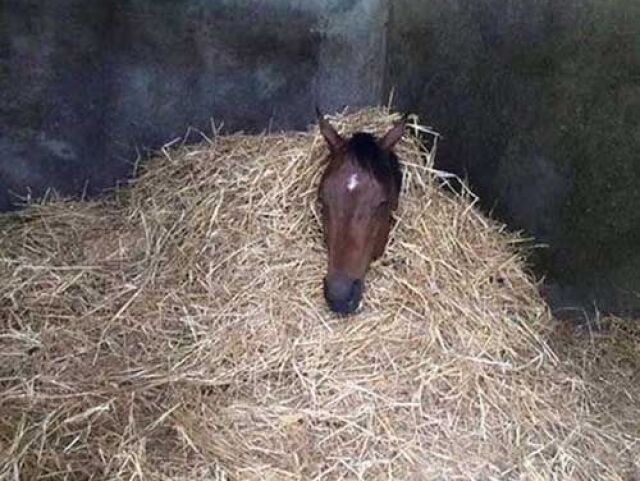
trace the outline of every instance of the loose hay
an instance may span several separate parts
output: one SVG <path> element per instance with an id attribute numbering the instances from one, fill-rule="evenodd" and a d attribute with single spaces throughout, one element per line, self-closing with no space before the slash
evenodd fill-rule
<path id="1" fill-rule="evenodd" d="M 1 363 L 0 368 L 0 474 L 10 479 L 243 479 L 288 480 L 337 479 L 418 479 L 621 480 L 633 472 L 638 436 L 637 426 L 615 421 L 592 397 L 591 381 L 561 364 L 546 343 L 554 325 L 514 245 L 520 240 L 477 212 L 471 195 L 457 196 L 437 187 L 428 153 L 412 135 L 396 149 L 406 171 L 398 221 L 385 256 L 370 270 L 362 310 L 353 318 L 336 318 L 325 306 L 321 290 L 325 259 L 315 194 L 326 150 L 315 127 L 309 133 L 215 136 L 199 145 L 163 149 L 163 154 L 147 164 L 134 186 L 112 199 L 85 203 L 59 201 L 27 209 L 15 219 L 5 217 L 0 246 Z M 343 131 L 385 131 L 398 116 L 378 108 L 331 119 Z"/>

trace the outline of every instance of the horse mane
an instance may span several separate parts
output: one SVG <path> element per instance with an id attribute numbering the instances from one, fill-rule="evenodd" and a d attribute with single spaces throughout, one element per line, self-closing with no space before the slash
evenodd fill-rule
<path id="1" fill-rule="evenodd" d="M 381 149 L 376 141 L 375 137 L 369 133 L 357 132 L 348 140 L 346 147 L 346 151 L 354 157 L 360 167 L 372 173 L 377 180 L 382 183 L 386 182 L 390 177 L 394 183 L 398 193 L 401 191 L 402 177 L 401 167 L 397 157 L 393 152 L 386 152 Z"/>

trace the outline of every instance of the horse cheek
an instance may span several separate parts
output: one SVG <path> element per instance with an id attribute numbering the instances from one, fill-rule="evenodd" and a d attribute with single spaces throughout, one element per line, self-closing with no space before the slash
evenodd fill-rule
<path id="1" fill-rule="evenodd" d="M 377 234 L 373 254 L 373 259 L 375 260 L 379 258 L 383 255 L 387 243 L 390 227 L 388 221 L 386 219 L 381 222 L 381 224 L 377 230 Z"/>
<path id="2" fill-rule="evenodd" d="M 322 218 L 322 222 L 323 240 L 326 248 L 330 247 L 329 246 L 329 233 L 328 228 L 329 230 L 329 224 L 327 220 L 327 215 L 323 214 Z"/>

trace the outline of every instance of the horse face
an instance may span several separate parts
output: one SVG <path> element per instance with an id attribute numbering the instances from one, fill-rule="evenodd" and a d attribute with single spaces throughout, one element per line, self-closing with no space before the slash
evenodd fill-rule
<path id="1" fill-rule="evenodd" d="M 396 126 L 379 141 L 367 134 L 357 133 L 346 142 L 325 120 L 321 118 L 321 131 L 330 147 L 330 160 L 321 180 L 318 195 L 322 211 L 322 219 L 325 241 L 328 251 L 328 268 L 324 283 L 325 298 L 331 310 L 338 313 L 345 314 L 355 311 L 359 305 L 363 292 L 365 275 L 371 262 L 382 255 L 386 246 L 391 225 L 391 211 L 398 206 L 399 185 L 394 176 L 377 167 L 375 162 L 384 162 L 392 147 L 402 135 L 403 127 Z"/>

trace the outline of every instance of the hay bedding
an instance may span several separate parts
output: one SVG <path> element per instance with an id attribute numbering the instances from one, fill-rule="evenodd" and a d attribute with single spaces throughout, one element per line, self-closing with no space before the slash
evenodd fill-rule
<path id="1" fill-rule="evenodd" d="M 216 136 L 199 145 L 170 147 L 147 165 L 133 187 L 108 200 L 81 203 L 57 201 L 27 209 L 15 219 L 5 219 L 0 244 L 0 306 L 2 310 L 0 409 L 1 474 L 9 479 L 255 479 L 278 480 L 345 479 L 626 479 L 636 442 L 591 401 L 589 387 L 575 372 L 560 365 L 545 340 L 554 326 L 513 245 L 519 241 L 474 209 L 472 196 L 456 196 L 436 187 L 428 154 L 411 135 L 396 149 L 406 169 L 398 221 L 385 256 L 371 268 L 362 309 L 355 317 L 338 318 L 328 312 L 320 291 L 325 259 L 315 201 L 325 148 L 315 127 L 308 133 L 253 136 Z M 332 118 L 341 131 L 384 131 L 397 116 L 379 108 Z"/>

